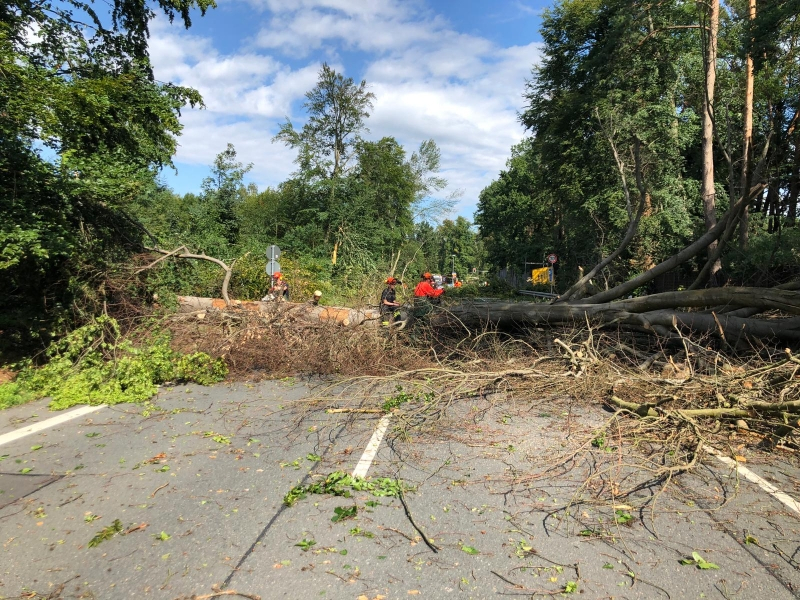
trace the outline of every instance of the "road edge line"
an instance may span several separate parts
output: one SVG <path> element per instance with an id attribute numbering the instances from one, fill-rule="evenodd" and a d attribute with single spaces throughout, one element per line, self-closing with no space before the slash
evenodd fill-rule
<path id="1" fill-rule="evenodd" d="M 0 435 L 0 446 L 17 440 L 38 432 L 99 410 L 108 406 L 103 404 L 94 406 L 84 406 L 63 414 L 18 429 L 4 434 Z"/>

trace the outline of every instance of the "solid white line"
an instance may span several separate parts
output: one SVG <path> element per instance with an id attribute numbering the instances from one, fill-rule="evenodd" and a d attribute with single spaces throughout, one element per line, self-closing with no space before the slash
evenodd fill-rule
<path id="1" fill-rule="evenodd" d="M 0 445 L 6 444 L 32 434 L 99 410 L 107 406 L 105 405 L 98 405 L 96 406 L 85 406 L 43 421 L 38 422 L 26 427 L 1 435 L 0 436 Z"/>
<path id="2" fill-rule="evenodd" d="M 376 455 L 382 440 L 388 427 L 390 420 L 390 415 L 386 415 L 379 421 L 378 425 L 366 447 L 364 452 L 352 474 L 353 477 L 357 477 L 364 478 L 366 475 Z"/>
<path id="3" fill-rule="evenodd" d="M 733 467 L 745 478 L 763 489 L 795 512 L 800 514 L 800 503 L 790 496 L 777 488 L 767 481 L 736 461 L 722 454 L 718 451 L 709 447 L 705 448 L 719 460 L 728 466 Z"/>

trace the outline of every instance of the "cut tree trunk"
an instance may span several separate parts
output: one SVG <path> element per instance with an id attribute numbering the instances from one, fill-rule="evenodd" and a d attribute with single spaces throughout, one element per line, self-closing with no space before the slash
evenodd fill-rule
<path id="1" fill-rule="evenodd" d="M 282 318 L 322 323 L 329 323 L 344 326 L 360 326 L 377 327 L 381 322 L 379 310 L 365 309 L 359 310 L 340 307 L 312 305 L 308 303 L 241 301 L 234 301 L 228 305 L 224 300 L 189 296 L 178 296 L 180 312 L 202 314 L 210 310 L 215 310 L 232 312 L 241 310 L 272 315 L 278 315 Z"/>

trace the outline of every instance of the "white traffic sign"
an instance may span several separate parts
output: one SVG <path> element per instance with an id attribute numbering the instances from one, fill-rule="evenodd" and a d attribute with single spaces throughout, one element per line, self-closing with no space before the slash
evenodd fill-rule
<path id="1" fill-rule="evenodd" d="M 558 258 L 556 254 L 550 254 L 546 257 L 546 261 L 550 264 L 553 265 L 557 263 L 558 262 Z"/>
<path id="2" fill-rule="evenodd" d="M 272 260 L 267 263 L 266 268 L 266 273 L 271 276 L 278 272 L 281 270 L 280 265 L 277 261 Z"/>
<path id="3" fill-rule="evenodd" d="M 266 254 L 267 258 L 271 261 L 275 261 L 279 259 L 281 253 L 281 249 L 276 245 L 272 245 L 268 247 Z"/>

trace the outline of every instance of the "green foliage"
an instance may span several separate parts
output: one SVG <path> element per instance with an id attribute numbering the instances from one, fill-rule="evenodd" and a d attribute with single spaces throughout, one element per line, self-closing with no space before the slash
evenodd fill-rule
<path id="1" fill-rule="evenodd" d="M 9 382 L 4 384 L 0 384 L 0 410 L 12 407 L 13 406 L 26 403 L 35 399 L 36 395 L 22 387 L 19 383 L 13 382 Z"/>
<path id="2" fill-rule="evenodd" d="M 624 525 L 629 523 L 633 518 L 627 511 L 623 510 L 616 510 L 614 519 L 615 523 Z"/>
<path id="3" fill-rule="evenodd" d="M 342 471 L 337 471 L 327 476 L 323 481 L 302 486 L 295 486 L 284 496 L 284 504 L 291 507 L 299 500 L 306 498 L 308 494 L 327 494 L 335 496 L 350 498 L 352 491 L 366 491 L 377 497 L 398 497 L 406 487 L 398 480 L 387 478 L 376 478 L 368 480 L 358 477 L 354 477 Z"/>
<path id="4" fill-rule="evenodd" d="M 104 528 L 94 536 L 91 539 L 88 544 L 89 547 L 95 547 L 105 541 L 109 540 L 117 534 L 122 532 L 123 528 L 121 521 L 116 518 L 112 524 Z"/>
<path id="5" fill-rule="evenodd" d="M 309 540 L 304 538 L 294 546 L 300 547 L 303 552 L 306 552 L 312 548 L 317 543 L 314 539 Z"/>
<path id="6" fill-rule="evenodd" d="M 513 148 L 505 169 L 481 194 L 476 218 L 492 264 L 523 272 L 523 261 L 537 261 L 550 251 L 560 256 L 556 280 L 561 288 L 579 275 L 579 266 L 592 266 L 613 251 L 622 239 L 641 193 L 646 198 L 637 234 L 620 257 L 597 278 L 611 286 L 654 266 L 694 240 L 705 229 L 699 186 L 702 168 L 700 119 L 704 100 L 704 6 L 669 1 L 632 11 L 630 3 L 619 0 L 559 1 L 544 14 L 541 32 L 544 41 L 543 58 L 525 89 L 526 106 L 519 118 L 533 135 Z M 736 167 L 729 170 L 727 157 L 741 157 L 744 74 L 742 59 L 752 47 L 762 48 L 757 69 L 753 157 L 764 151 L 772 189 L 751 204 L 750 245 L 728 250 L 729 274 L 741 282 L 774 283 L 797 273 L 796 244 L 782 242 L 779 237 L 797 222 L 797 142 L 785 133 L 800 104 L 792 83 L 800 73 L 800 64 L 788 49 L 798 42 L 798 33 L 781 2 L 767 8 L 750 24 L 744 5 L 724 4 L 720 30 L 715 113 L 716 133 L 723 149 L 715 153 L 716 201 L 720 214 L 741 192 L 742 178 Z M 783 107 L 774 113 L 769 106 Z"/>
<path id="7" fill-rule="evenodd" d="M 104 5 L 74 1 L 13 2 L 0 4 L 0 173 L 0 269 L 4 283 L 0 292 L 0 355 L 18 357 L 33 348 L 40 349 L 74 325 L 97 313 L 107 298 L 101 288 L 107 273 L 139 247 L 142 231 L 126 212 L 133 199 L 155 184 L 156 170 L 171 161 L 181 129 L 179 110 L 203 103 L 197 91 L 154 80 L 147 52 L 148 26 L 159 11 L 188 25 L 194 8 L 203 13 L 214 4 L 213 0 L 115 0 Z M 42 147 L 57 156 L 51 162 L 42 158 Z"/>
<path id="8" fill-rule="evenodd" d="M 719 566 L 713 563 L 707 561 L 703 558 L 696 552 L 692 552 L 692 558 L 686 558 L 679 560 L 680 564 L 685 565 L 693 565 L 702 570 L 714 570 L 719 569 Z"/>
<path id="9" fill-rule="evenodd" d="M 145 401 L 157 392 L 157 384 L 178 379 L 200 383 L 206 385 L 219 381 L 227 374 L 227 367 L 221 359 L 213 360 L 203 352 L 179 357 L 170 349 L 167 335 L 156 335 L 139 346 L 121 336 L 117 322 L 109 317 L 102 315 L 50 345 L 46 352 L 48 362 L 40 368 L 27 360 L 14 382 L 0 385 L 0 398 L 4 399 L 4 404 L 45 397 L 51 397 L 50 409 L 59 410 L 79 404 L 110 404 Z"/>
<path id="10" fill-rule="evenodd" d="M 331 519 L 332 522 L 338 522 L 354 518 L 356 517 L 358 511 L 357 506 L 353 505 L 348 507 L 334 507 L 334 515 Z"/>
<path id="11" fill-rule="evenodd" d="M 416 394 L 404 392 L 402 386 L 396 386 L 396 394 L 392 396 L 386 397 L 384 402 L 381 406 L 381 409 L 385 412 L 390 412 L 408 402 L 422 402 L 429 403 L 433 401 L 435 397 L 435 392 L 419 393 Z"/>
<path id="12" fill-rule="evenodd" d="M 182 356 L 173 361 L 174 365 L 174 374 L 177 379 L 196 382 L 202 385 L 210 385 L 224 379 L 228 372 L 227 366 L 223 359 L 213 359 L 205 353 L 201 352 L 191 354 Z"/>

